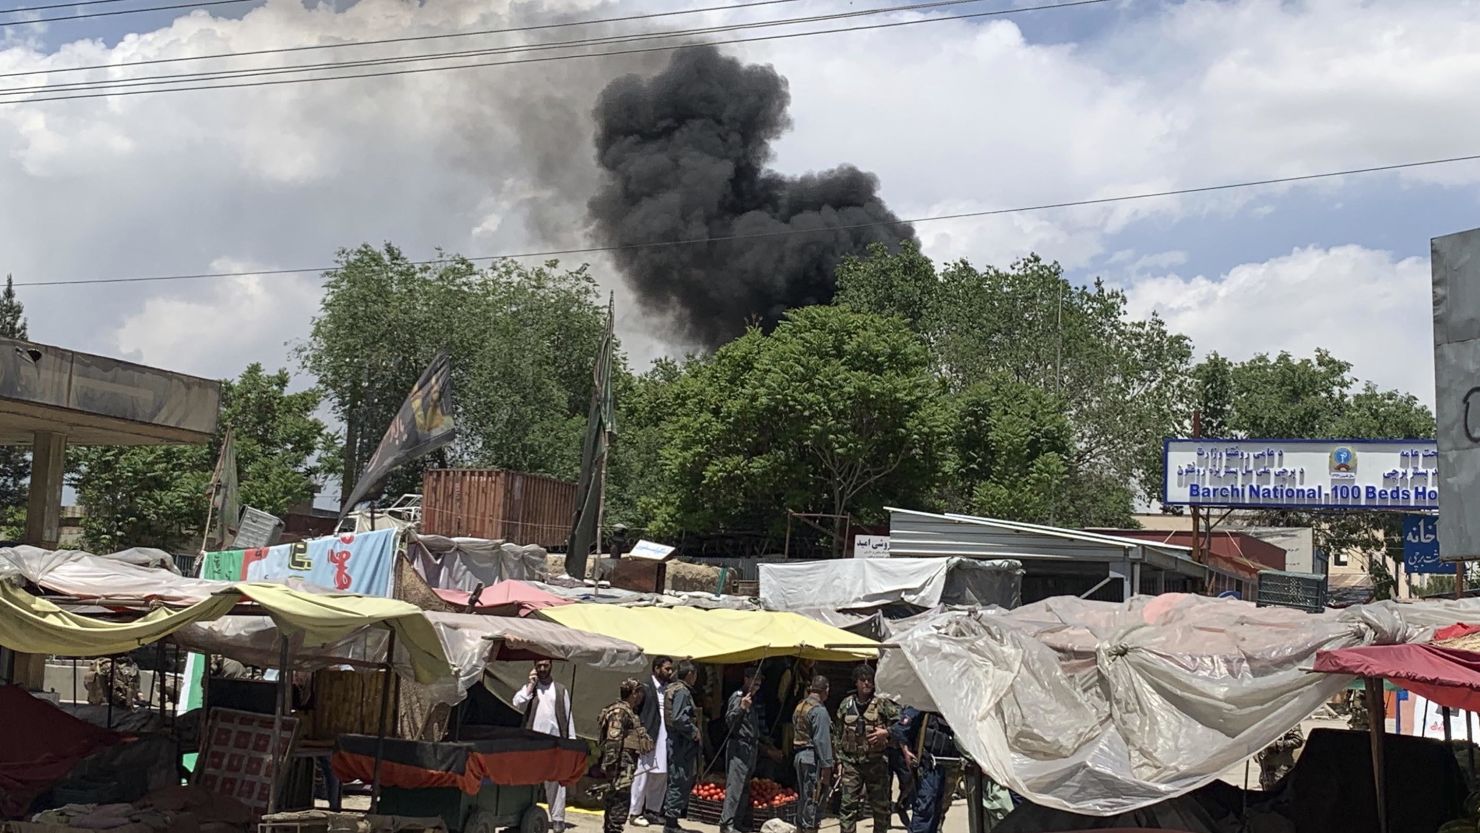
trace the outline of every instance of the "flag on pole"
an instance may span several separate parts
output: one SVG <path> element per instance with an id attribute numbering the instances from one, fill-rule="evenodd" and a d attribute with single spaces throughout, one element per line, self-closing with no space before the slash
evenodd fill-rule
<path id="1" fill-rule="evenodd" d="M 401 465 L 419 458 L 451 442 L 456 437 L 453 416 L 449 355 L 441 352 L 422 374 L 398 412 L 349 496 L 342 504 L 341 518 L 379 487 L 392 471 Z"/>
<path id="2" fill-rule="evenodd" d="M 597 354 L 593 376 L 593 389 L 583 450 L 580 477 L 577 488 L 573 522 L 566 555 L 566 573 L 574 578 L 584 579 L 588 552 L 598 541 L 601 520 L 606 463 L 610 443 L 616 432 L 612 373 L 614 346 L 614 302 L 609 299 L 607 328 Z"/>
<path id="3" fill-rule="evenodd" d="M 233 432 L 228 429 L 224 437 L 210 485 L 211 502 L 209 512 L 211 519 L 205 538 L 203 550 L 228 547 L 234 539 L 239 527 L 241 513 L 238 472 Z"/>

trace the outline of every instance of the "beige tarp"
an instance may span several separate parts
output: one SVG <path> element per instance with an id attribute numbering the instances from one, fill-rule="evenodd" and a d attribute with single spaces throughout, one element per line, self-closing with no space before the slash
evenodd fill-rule
<path id="1" fill-rule="evenodd" d="M 369 627 L 386 627 L 395 633 L 406 660 L 418 682 L 429 683 L 447 680 L 453 673 L 436 630 L 417 607 L 396 600 L 337 594 L 312 594 L 265 582 L 231 584 L 195 604 L 176 610 L 157 608 L 129 622 L 106 621 L 68 612 L 11 584 L 0 582 L 0 645 L 24 653 L 76 656 L 103 656 L 121 653 L 162 639 L 188 625 L 220 619 L 243 601 L 255 602 L 295 646 L 314 647 L 335 644 Z"/>

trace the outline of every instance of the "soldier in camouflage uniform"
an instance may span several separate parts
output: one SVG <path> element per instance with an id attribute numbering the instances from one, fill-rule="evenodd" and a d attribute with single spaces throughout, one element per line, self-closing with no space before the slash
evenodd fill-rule
<path id="1" fill-rule="evenodd" d="M 1349 693 L 1349 710 L 1348 723 L 1349 729 L 1356 731 L 1369 731 L 1371 727 L 1370 722 L 1370 713 L 1367 707 L 1366 698 L 1364 692 L 1354 691 Z"/>
<path id="2" fill-rule="evenodd" d="M 1260 767 L 1260 788 L 1267 792 L 1273 790 L 1281 779 L 1295 766 L 1295 751 L 1304 745 L 1304 737 L 1300 727 L 1296 726 L 1269 746 L 1257 753 L 1256 760 Z"/>
<path id="3" fill-rule="evenodd" d="M 105 705 L 111 703 L 114 707 L 132 709 L 139 701 L 139 668 L 132 658 L 124 656 L 95 659 L 84 676 L 84 685 L 87 692 L 88 703 L 92 705 Z"/>
<path id="4" fill-rule="evenodd" d="M 900 709 L 894 702 L 875 696 L 873 668 L 862 664 L 854 672 L 855 693 L 845 698 L 837 711 L 836 732 L 841 770 L 841 794 L 840 823 L 841 833 L 856 833 L 857 824 L 866 813 L 872 815 L 874 833 L 887 833 L 893 804 L 890 795 L 891 777 L 886 751 L 891 742 L 890 732 L 900 718 Z"/>
<path id="5" fill-rule="evenodd" d="M 620 699 L 604 709 L 599 718 L 599 773 L 609 781 L 605 786 L 603 833 L 622 833 L 627 822 L 631 803 L 631 792 L 638 758 L 652 750 L 654 742 L 647 734 L 636 711 L 641 706 L 645 693 L 642 684 L 630 678 L 619 687 Z"/>

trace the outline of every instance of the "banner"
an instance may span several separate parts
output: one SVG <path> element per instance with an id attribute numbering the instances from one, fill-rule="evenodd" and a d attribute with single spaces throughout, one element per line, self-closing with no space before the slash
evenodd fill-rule
<path id="1" fill-rule="evenodd" d="M 284 583 L 295 578 L 320 588 L 369 596 L 390 597 L 394 569 L 397 529 L 386 529 L 369 532 L 351 533 L 270 547 L 242 551 L 242 581 Z"/>
<path id="2" fill-rule="evenodd" d="M 1438 510 L 1439 454 L 1433 439 L 1394 440 L 1232 439 L 1198 438 L 1165 440 L 1163 504 L 1241 508 L 1411 510 Z"/>
<path id="3" fill-rule="evenodd" d="M 435 358 L 417 382 L 404 402 L 348 498 L 342 504 L 341 516 L 379 488 L 388 475 L 398 467 L 451 442 L 456 437 L 452 409 L 450 359 L 444 352 Z"/>

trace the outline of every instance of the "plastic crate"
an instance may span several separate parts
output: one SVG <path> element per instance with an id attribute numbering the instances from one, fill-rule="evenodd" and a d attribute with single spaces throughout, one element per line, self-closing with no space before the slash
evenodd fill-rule
<path id="1" fill-rule="evenodd" d="M 1260 571 L 1255 600 L 1259 606 L 1281 606 L 1313 612 L 1320 612 L 1326 609 L 1327 595 L 1327 581 L 1325 576 L 1320 575 L 1274 571 Z"/>
<path id="2" fill-rule="evenodd" d="M 686 816 L 689 820 L 714 825 L 719 825 L 723 809 L 722 802 L 705 799 L 690 795 Z"/>

